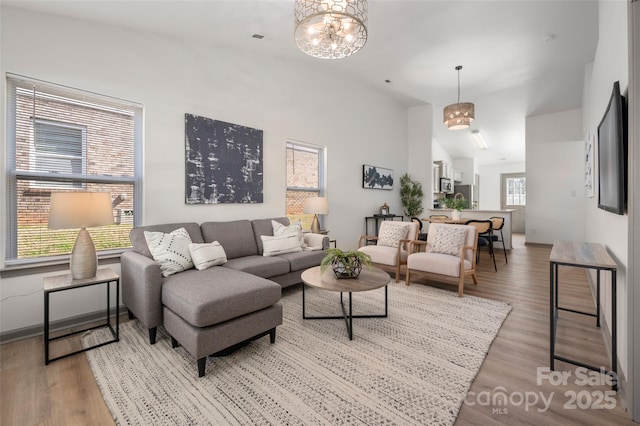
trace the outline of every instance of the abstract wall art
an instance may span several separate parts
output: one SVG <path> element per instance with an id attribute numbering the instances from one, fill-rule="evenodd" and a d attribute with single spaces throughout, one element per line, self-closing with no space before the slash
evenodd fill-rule
<path id="1" fill-rule="evenodd" d="M 186 164 L 185 171 L 185 194 L 186 204 L 251 203 L 263 203 L 263 131 L 257 129 L 194 115 L 186 113 L 185 119 Z"/>
<path id="2" fill-rule="evenodd" d="M 374 189 L 384 189 L 389 190 L 393 189 L 393 170 L 369 165 L 363 165 L 363 188 Z"/>
<path id="3" fill-rule="evenodd" d="M 594 185 L 594 162 L 595 132 L 592 136 L 588 131 L 585 138 L 585 152 L 584 156 L 585 164 L 585 186 L 586 196 L 591 198 L 595 196 Z"/>

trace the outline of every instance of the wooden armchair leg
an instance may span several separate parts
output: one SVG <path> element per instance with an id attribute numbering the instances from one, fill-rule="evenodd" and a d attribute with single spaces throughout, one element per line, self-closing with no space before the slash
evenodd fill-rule
<path id="1" fill-rule="evenodd" d="M 408 267 L 407 267 L 406 271 L 405 280 L 406 281 L 405 283 L 408 287 L 410 284 L 410 271 Z"/>
<path id="2" fill-rule="evenodd" d="M 460 274 L 459 282 L 458 287 L 458 295 L 459 297 L 463 297 L 464 281 L 464 274 Z"/>

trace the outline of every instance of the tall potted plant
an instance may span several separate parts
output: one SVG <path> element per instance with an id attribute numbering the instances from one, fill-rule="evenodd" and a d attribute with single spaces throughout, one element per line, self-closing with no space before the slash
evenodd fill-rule
<path id="1" fill-rule="evenodd" d="M 410 175 L 406 172 L 400 179 L 401 188 L 400 191 L 401 202 L 404 210 L 404 214 L 409 217 L 416 217 L 423 212 L 422 201 L 424 195 L 423 192 L 421 183 L 417 181 L 411 180 Z"/>

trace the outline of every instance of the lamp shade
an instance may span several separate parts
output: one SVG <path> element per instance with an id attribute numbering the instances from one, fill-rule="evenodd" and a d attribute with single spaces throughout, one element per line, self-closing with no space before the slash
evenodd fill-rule
<path id="1" fill-rule="evenodd" d="M 326 197 L 313 197 L 305 199 L 304 207 L 304 214 L 328 214 L 329 212 L 328 205 L 328 201 Z"/>
<path id="2" fill-rule="evenodd" d="M 444 124 L 451 130 L 458 130 L 468 128 L 470 124 L 475 118 L 475 108 L 473 103 L 465 102 L 448 105 L 445 107 L 443 112 L 444 118 Z"/>
<path id="3" fill-rule="evenodd" d="M 51 194 L 50 207 L 48 225 L 48 229 L 67 229 L 82 228 L 100 226 L 113 224 L 113 217 L 111 197 L 109 193 L 105 192 L 60 192 Z"/>

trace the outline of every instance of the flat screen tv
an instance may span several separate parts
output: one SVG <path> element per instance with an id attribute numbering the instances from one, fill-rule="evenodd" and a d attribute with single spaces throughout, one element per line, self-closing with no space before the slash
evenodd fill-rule
<path id="1" fill-rule="evenodd" d="M 625 99 L 621 94 L 619 82 L 615 82 L 608 106 L 598 127 L 598 208 L 612 213 L 623 215 L 626 207 L 627 185 L 627 123 Z"/>

